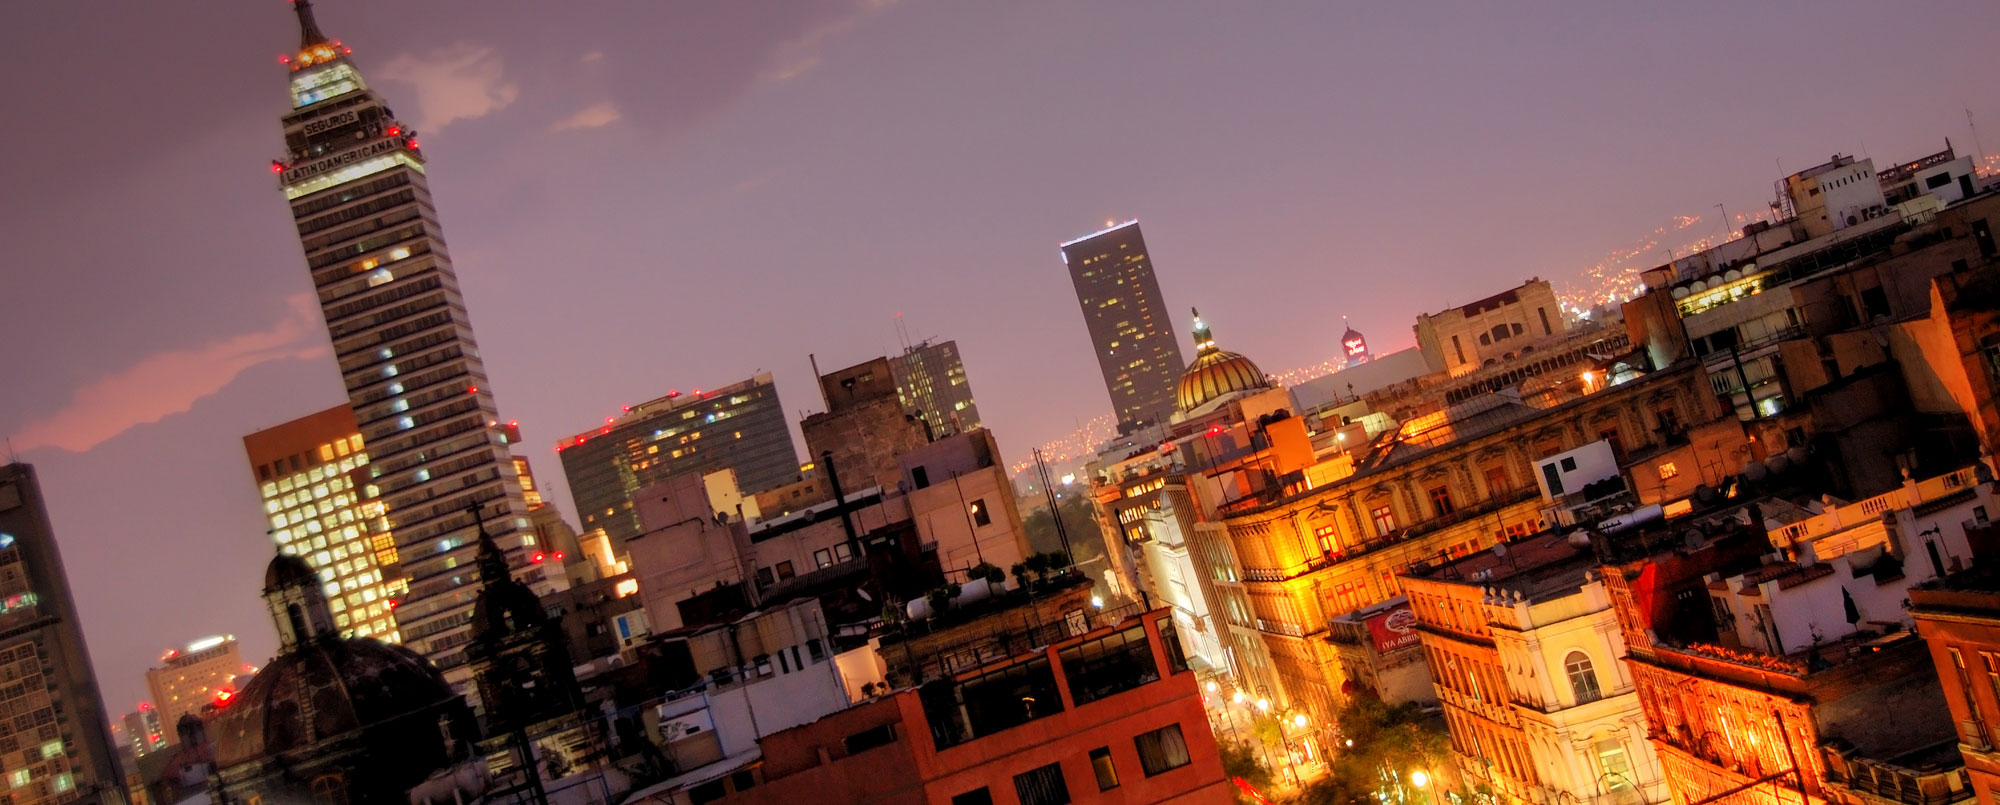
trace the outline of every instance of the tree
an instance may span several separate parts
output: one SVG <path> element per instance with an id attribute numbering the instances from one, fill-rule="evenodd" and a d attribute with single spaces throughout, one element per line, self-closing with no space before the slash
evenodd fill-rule
<path id="1" fill-rule="evenodd" d="M 1371 797 L 1378 791 L 1395 788 L 1413 770 L 1423 769 L 1434 778 L 1451 768 L 1448 733 L 1437 717 L 1426 713 L 1414 703 L 1390 706 L 1371 696 L 1356 696 L 1340 711 L 1338 722 L 1344 742 L 1333 753 L 1328 775 L 1306 791 L 1316 798 L 1301 800 L 1312 802 L 1347 802 Z"/>
<path id="2" fill-rule="evenodd" d="M 1078 564 L 1086 564 L 1105 555 L 1105 541 L 1093 505 L 1086 494 L 1071 493 L 1059 499 L 1056 507 L 1068 536 L 1069 548 Z M 1032 552 L 1060 551 L 1064 548 L 1062 540 L 1055 527 L 1056 517 L 1043 507 L 1024 518 L 1023 529 Z"/>
<path id="3" fill-rule="evenodd" d="M 1272 790 L 1275 777 L 1269 768 L 1263 765 L 1255 748 L 1245 743 L 1225 739 L 1218 746 L 1225 775 L 1233 780 L 1240 778 L 1261 792 Z"/>

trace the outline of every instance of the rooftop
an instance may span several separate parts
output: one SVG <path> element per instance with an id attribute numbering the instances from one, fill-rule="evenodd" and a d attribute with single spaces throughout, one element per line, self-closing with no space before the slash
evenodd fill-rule
<path id="1" fill-rule="evenodd" d="M 1601 564 L 1582 531 L 1566 535 L 1550 532 L 1543 532 L 1524 539 L 1504 544 L 1420 571 L 1413 568 L 1410 575 L 1436 582 L 1469 584 L 1518 592 L 1528 601 L 1536 601 L 1579 588 L 1584 582 L 1584 574 Z"/>

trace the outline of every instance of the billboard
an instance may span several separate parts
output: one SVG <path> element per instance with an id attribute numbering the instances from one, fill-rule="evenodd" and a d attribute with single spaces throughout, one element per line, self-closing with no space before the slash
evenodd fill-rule
<path id="1" fill-rule="evenodd" d="M 1406 600 L 1392 608 L 1368 617 L 1365 622 L 1370 634 L 1375 651 L 1379 654 L 1385 654 L 1404 648 L 1415 646 L 1420 638 L 1416 628 L 1417 618 Z"/>

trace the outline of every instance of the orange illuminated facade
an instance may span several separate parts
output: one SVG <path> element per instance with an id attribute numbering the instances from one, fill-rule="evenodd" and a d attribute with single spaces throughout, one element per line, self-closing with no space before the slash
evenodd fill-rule
<path id="1" fill-rule="evenodd" d="M 1701 366 L 1690 361 L 1582 395 L 1572 387 L 1551 388 L 1517 401 L 1500 398 L 1406 420 L 1398 430 L 1350 451 L 1354 471 L 1313 486 L 1310 467 L 1306 483 L 1273 497 L 1249 496 L 1222 508 L 1230 549 L 1240 566 L 1255 625 L 1268 649 L 1287 702 L 1307 709 L 1318 724 L 1332 725 L 1344 676 L 1337 652 L 1326 640 L 1328 620 L 1402 594 L 1400 575 L 1412 567 L 1465 556 L 1543 529 L 1543 503 L 1535 486 L 1535 461 L 1602 439 L 1615 439 L 1627 449 L 1627 471 L 1640 476 L 1656 471 L 1651 462 L 1686 442 L 1684 426 L 1712 422 L 1721 416 Z"/>
<path id="2" fill-rule="evenodd" d="M 1909 597 L 1919 633 L 1926 641 L 1958 734 L 1957 748 L 1963 758 L 1966 773 L 1980 805 L 2000 805 L 2000 751 L 1994 748 L 2000 737 L 1994 730 L 2000 726 L 2000 577 L 1990 566 L 1954 575 L 1933 584 L 1911 589 Z M 1979 557 L 1991 563 L 1992 557 Z"/>
<path id="3" fill-rule="evenodd" d="M 762 761 L 748 770 L 689 790 L 696 802 L 714 794 L 730 803 L 844 802 L 997 804 L 1077 802 L 1220 803 L 1232 799 L 1195 679 L 1173 640 L 1170 611 L 1160 609 L 918 689 L 906 689 L 761 739 Z"/>
<path id="4" fill-rule="evenodd" d="M 395 571 L 399 555 L 383 505 L 370 481 L 369 460 L 352 409 L 344 404 L 244 437 L 244 445 L 278 551 L 302 557 L 319 575 L 342 636 L 377 638 L 386 642 L 400 642 L 401 636 L 392 610 L 408 585 Z"/>

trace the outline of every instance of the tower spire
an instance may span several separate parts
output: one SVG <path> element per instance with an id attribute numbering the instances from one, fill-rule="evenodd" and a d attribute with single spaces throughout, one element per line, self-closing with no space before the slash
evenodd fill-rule
<path id="1" fill-rule="evenodd" d="M 301 34 L 301 49 L 309 49 L 316 45 L 330 44 L 330 39 L 318 28 L 312 9 L 310 0 L 291 0 L 298 18 Z"/>
<path id="2" fill-rule="evenodd" d="M 1213 336 L 1210 329 L 1200 316 L 1198 308 L 1191 308 L 1193 315 L 1193 338 L 1199 354 L 1204 354 L 1215 349 Z"/>

